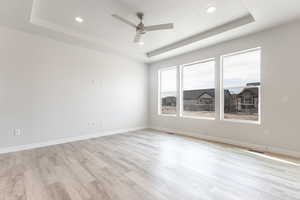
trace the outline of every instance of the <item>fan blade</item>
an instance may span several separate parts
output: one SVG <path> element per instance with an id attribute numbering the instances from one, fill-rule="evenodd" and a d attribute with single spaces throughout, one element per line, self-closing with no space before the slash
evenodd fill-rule
<path id="1" fill-rule="evenodd" d="M 134 43 L 140 43 L 141 41 L 142 34 L 138 33 L 136 33 L 136 35 L 134 39 Z"/>
<path id="2" fill-rule="evenodd" d="M 174 27 L 173 23 L 169 23 L 167 24 L 163 24 L 157 25 L 147 26 L 145 27 L 145 31 L 151 31 L 164 30 L 173 29 Z"/>
<path id="3" fill-rule="evenodd" d="M 112 16 L 117 19 L 123 22 L 123 23 L 127 23 L 126 24 L 131 26 L 135 28 L 136 28 L 136 25 L 128 20 L 122 17 L 115 14 L 112 15 Z"/>

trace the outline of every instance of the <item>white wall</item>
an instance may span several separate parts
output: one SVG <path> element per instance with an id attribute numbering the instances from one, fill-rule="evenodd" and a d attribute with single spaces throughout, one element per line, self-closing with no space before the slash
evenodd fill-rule
<path id="1" fill-rule="evenodd" d="M 247 146 L 248 144 L 263 150 L 289 154 L 296 156 L 300 156 L 300 124 L 299 120 L 300 108 L 300 86 L 299 82 L 300 72 L 300 66 L 299 62 L 300 52 L 300 21 L 294 21 L 294 22 L 259 33 L 200 50 L 173 58 L 150 65 L 150 79 L 149 92 L 150 102 L 149 111 L 150 127 L 160 129 L 211 139 L 223 141 Z M 213 120 L 185 119 L 177 117 L 168 117 L 158 116 L 157 111 L 157 100 L 158 90 L 157 71 L 160 68 L 183 64 L 198 60 L 210 58 L 237 51 L 257 47 L 262 47 L 262 112 L 261 125 L 228 122 L 220 121 L 219 119 Z M 217 87 L 218 94 L 220 88 Z"/>
<path id="2" fill-rule="evenodd" d="M 80 136 L 111 131 L 122 130 L 147 126 L 147 66 L 121 57 L 73 46 L 19 31 L 0 27 L 0 148 L 43 142 L 69 137 Z M 13 128 L 20 128 L 23 134 L 19 137 L 13 136 Z M 95 123 L 91 127 L 88 123 Z"/>

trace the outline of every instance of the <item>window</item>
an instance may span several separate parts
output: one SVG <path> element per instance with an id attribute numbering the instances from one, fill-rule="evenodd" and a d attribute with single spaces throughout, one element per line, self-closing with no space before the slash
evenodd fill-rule
<path id="1" fill-rule="evenodd" d="M 210 118 L 215 118 L 215 60 L 210 60 L 193 64 L 185 65 L 182 68 L 182 95 L 183 99 L 182 102 L 183 106 L 182 107 L 182 111 L 181 116 L 193 117 Z"/>
<path id="2" fill-rule="evenodd" d="M 174 67 L 165 69 L 159 71 L 160 83 L 159 105 L 159 114 L 166 115 L 176 115 L 177 111 L 176 107 L 177 105 L 177 67 Z"/>
<path id="3" fill-rule="evenodd" d="M 261 64 L 261 48 L 256 48 L 239 52 L 221 56 L 222 57 L 181 65 L 181 66 L 162 69 L 158 72 L 159 79 L 158 97 L 158 113 L 162 115 L 174 116 L 203 119 L 215 119 L 216 113 L 220 113 L 218 116 L 220 120 L 226 120 L 242 122 L 260 123 L 261 82 L 260 78 Z M 220 76 L 215 80 L 215 69 Z M 216 63 L 220 63 L 221 66 L 216 67 Z M 221 106 L 215 107 L 216 103 Z"/>
<path id="4" fill-rule="evenodd" d="M 223 85 L 223 112 L 222 119 L 241 120 L 252 121 L 259 122 L 260 118 L 260 78 L 260 70 L 261 52 L 259 48 L 233 54 L 224 56 L 222 57 L 223 79 L 222 85 Z"/>

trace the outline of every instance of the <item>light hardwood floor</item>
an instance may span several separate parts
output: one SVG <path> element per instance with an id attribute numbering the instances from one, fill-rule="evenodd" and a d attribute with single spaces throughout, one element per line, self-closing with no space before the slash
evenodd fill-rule
<path id="1" fill-rule="evenodd" d="M 178 136 L 165 134 L 154 131 L 138 131 L 77 142 L 14 153 L 0 155 L 0 200 L 117 200 L 203 200 L 207 199 L 222 200 L 271 200 L 300 199 L 300 167 L 260 157 L 241 149 Z"/>

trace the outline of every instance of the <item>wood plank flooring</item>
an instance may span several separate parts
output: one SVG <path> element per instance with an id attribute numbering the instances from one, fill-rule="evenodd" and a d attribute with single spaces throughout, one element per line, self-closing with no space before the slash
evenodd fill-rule
<path id="1" fill-rule="evenodd" d="M 0 155 L 0 200 L 207 200 L 271 200 L 300 199 L 300 167 L 259 157 L 244 150 L 179 136 L 165 134 L 151 130 L 133 132 L 77 142 L 13 153 Z"/>

